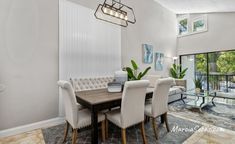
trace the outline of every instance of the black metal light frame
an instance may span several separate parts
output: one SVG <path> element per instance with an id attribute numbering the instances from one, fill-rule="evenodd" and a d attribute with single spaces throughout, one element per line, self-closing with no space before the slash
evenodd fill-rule
<path id="1" fill-rule="evenodd" d="M 121 1 L 112 0 L 112 5 L 108 4 L 107 1 L 108 0 L 105 0 L 103 4 L 99 4 L 94 14 L 97 19 L 107 22 L 117 25 L 124 27 L 127 27 L 128 25 L 128 23 L 134 24 L 136 23 L 136 19 L 133 8 L 130 7 L 126 5 L 121 3 Z M 107 13 L 104 12 L 104 7 L 107 8 L 108 8 L 116 12 L 123 14 L 125 16 L 127 16 L 128 13 L 122 9 L 126 8 L 129 9 L 131 11 L 133 15 L 133 21 L 132 21 L 128 19 L 127 20 L 123 19 L 120 18 L 113 15 L 111 15 Z M 126 24 L 122 24 L 116 23 L 115 22 L 100 18 L 97 15 L 97 13 L 100 8 L 102 12 L 102 14 L 114 17 L 115 18 L 119 19 L 126 22 L 124 23 Z M 118 5 L 118 7 L 114 7 L 117 5 Z"/>

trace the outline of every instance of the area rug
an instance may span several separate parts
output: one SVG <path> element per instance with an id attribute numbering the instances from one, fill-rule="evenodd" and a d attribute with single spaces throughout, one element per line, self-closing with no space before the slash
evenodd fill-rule
<path id="1" fill-rule="evenodd" d="M 199 111 L 199 109 L 191 107 L 186 105 L 180 100 L 169 105 L 169 110 L 171 114 L 194 120 L 200 122 L 201 122 L 212 125 L 235 131 L 235 105 L 219 103 L 215 103 L 216 107 L 211 104 L 208 105 L 202 108 L 202 112 Z M 186 103 L 192 100 L 193 99 L 185 99 L 185 101 Z"/>
<path id="2" fill-rule="evenodd" d="M 203 125 L 196 123 L 195 123 L 191 121 L 172 116 L 173 115 L 168 115 L 169 125 L 171 130 L 168 134 L 164 124 L 160 124 L 160 119 L 157 119 L 159 134 L 159 140 L 156 140 L 154 134 L 152 127 L 151 122 L 146 123 L 145 125 L 146 137 L 149 144 L 181 144 L 187 139 L 196 131 Z M 62 142 L 64 130 L 64 125 L 57 125 L 59 126 L 49 127 L 51 128 L 42 129 L 43 134 L 44 138 L 46 144 L 61 144 Z M 137 125 L 127 129 L 127 143 L 130 144 L 143 144 L 139 125 Z M 121 144 L 121 132 L 120 128 L 116 127 L 115 125 L 109 124 L 109 137 L 104 144 Z M 81 130 L 78 132 L 78 136 L 77 143 L 82 144 L 89 144 L 91 140 L 90 134 L 90 130 L 88 129 L 84 129 L 86 130 Z M 70 129 L 67 139 L 67 144 L 71 144 L 71 131 Z M 101 139 L 100 136 L 99 139 Z"/>

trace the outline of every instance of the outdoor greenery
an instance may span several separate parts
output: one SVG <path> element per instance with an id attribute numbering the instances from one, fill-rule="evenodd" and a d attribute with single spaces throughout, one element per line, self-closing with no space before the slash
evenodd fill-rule
<path id="1" fill-rule="evenodd" d="M 170 69 L 170 75 L 174 78 L 179 79 L 183 79 L 185 75 L 187 70 L 189 69 L 187 68 L 186 68 L 181 71 L 179 70 L 182 68 L 181 65 L 179 65 L 173 64 L 171 68 Z"/>
<path id="2" fill-rule="evenodd" d="M 227 52 L 221 53 L 221 54 L 218 59 L 216 63 L 218 68 L 217 70 L 222 73 L 234 73 L 235 71 L 235 52 L 233 51 L 229 52 Z"/>
<path id="3" fill-rule="evenodd" d="M 200 54 L 196 55 L 196 68 L 198 72 L 202 73 L 206 73 L 207 71 L 207 62 L 206 55 L 204 54 Z"/>
<path id="4" fill-rule="evenodd" d="M 216 72 L 224 74 L 225 73 L 235 73 L 235 51 L 228 51 L 230 52 L 212 53 L 208 55 L 209 71 Z M 202 73 L 206 73 L 207 71 L 207 58 L 206 54 L 199 54 L 197 55 L 196 56 L 196 68 L 197 72 Z"/>
<path id="5" fill-rule="evenodd" d="M 147 74 L 147 72 L 152 68 L 150 67 L 146 68 L 143 72 L 139 72 L 139 68 L 135 61 L 133 60 L 131 60 L 132 68 L 128 67 L 124 68 L 124 70 L 126 70 L 128 74 L 128 79 L 131 80 L 139 80 Z"/>

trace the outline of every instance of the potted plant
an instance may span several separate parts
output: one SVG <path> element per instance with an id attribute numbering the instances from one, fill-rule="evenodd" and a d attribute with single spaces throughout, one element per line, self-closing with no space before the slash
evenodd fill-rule
<path id="1" fill-rule="evenodd" d="M 170 69 L 170 73 L 171 77 L 175 78 L 176 79 L 183 79 L 185 75 L 187 70 L 189 69 L 187 68 L 186 68 L 181 71 L 182 67 L 183 66 L 179 65 L 173 64 L 171 68 Z"/>
<path id="2" fill-rule="evenodd" d="M 125 67 L 124 70 L 126 70 L 128 74 L 128 80 L 141 80 L 142 78 L 143 77 L 144 77 L 151 68 L 151 67 L 146 68 L 143 72 L 139 72 L 139 68 L 135 61 L 133 60 L 131 60 L 132 68 L 128 67 Z"/>
<path id="3" fill-rule="evenodd" d="M 195 87 L 195 91 L 196 93 L 200 93 L 202 89 L 202 81 L 203 81 L 201 76 L 199 77 L 197 77 L 194 81 Z"/>

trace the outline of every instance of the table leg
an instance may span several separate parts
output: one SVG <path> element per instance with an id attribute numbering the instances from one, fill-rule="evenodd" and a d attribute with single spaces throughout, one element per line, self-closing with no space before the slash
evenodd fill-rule
<path id="1" fill-rule="evenodd" d="M 216 91 L 213 98 L 212 97 L 212 102 L 213 106 L 216 106 L 214 102 L 214 100 L 216 96 Z"/>
<path id="2" fill-rule="evenodd" d="M 164 115 L 161 115 L 161 124 L 165 123 L 164 122 Z"/>
<path id="3" fill-rule="evenodd" d="M 203 100 L 201 104 L 200 103 L 200 108 L 202 108 L 202 106 L 205 102 L 205 97 L 202 97 L 202 101 Z"/>
<path id="4" fill-rule="evenodd" d="M 183 99 L 183 94 L 181 94 L 181 99 L 185 105 L 185 101 Z"/>
<path id="5" fill-rule="evenodd" d="M 98 144 L 98 125 L 97 110 L 96 112 L 93 108 L 92 110 L 91 115 L 91 128 L 92 126 L 91 131 L 91 140 L 92 144 Z"/>

